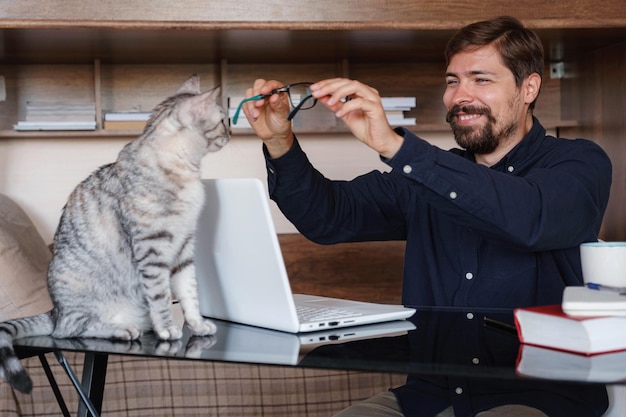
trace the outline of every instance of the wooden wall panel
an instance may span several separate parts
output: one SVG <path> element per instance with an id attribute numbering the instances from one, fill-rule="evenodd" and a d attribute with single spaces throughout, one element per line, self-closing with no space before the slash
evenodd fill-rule
<path id="1" fill-rule="evenodd" d="M 588 138 L 597 141 L 608 153 L 613 164 L 613 181 L 608 209 L 604 221 L 601 237 L 606 240 L 619 241 L 626 240 L 626 111 L 626 77 L 626 41 L 613 46 L 599 49 L 586 56 L 581 56 L 578 62 L 572 64 L 569 70 L 570 76 L 564 80 L 562 92 L 563 96 L 563 114 L 566 119 L 578 120 L 580 126 L 563 131 L 563 136 Z"/>

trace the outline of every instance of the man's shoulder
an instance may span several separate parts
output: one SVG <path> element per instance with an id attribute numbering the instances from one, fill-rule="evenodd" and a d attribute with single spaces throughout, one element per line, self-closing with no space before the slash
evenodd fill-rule
<path id="1" fill-rule="evenodd" d="M 604 151 L 598 143 L 592 140 L 584 138 L 575 138 L 555 137 L 547 134 L 542 140 L 543 146 L 554 147 L 564 151 L 569 150 L 582 152 L 591 151 L 599 151 L 604 154 Z"/>
<path id="2" fill-rule="evenodd" d="M 593 165 L 599 170 L 601 166 L 610 172 L 612 164 L 608 155 L 602 147 L 594 141 L 582 138 L 575 138 L 573 139 L 546 135 L 542 142 L 544 149 L 543 156 L 553 163 L 557 163 L 565 161 L 580 161 L 587 165 Z"/>

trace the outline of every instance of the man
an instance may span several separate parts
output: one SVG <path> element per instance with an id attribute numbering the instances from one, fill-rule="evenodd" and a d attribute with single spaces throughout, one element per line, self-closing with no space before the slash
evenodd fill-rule
<path id="1" fill-rule="evenodd" d="M 271 198 L 306 237 L 321 243 L 372 240 L 406 240 L 403 292 L 403 303 L 415 306 L 494 307 L 511 308 L 542 304 L 560 303 L 564 286 L 582 284 L 579 243 L 597 240 L 610 189 L 611 165 L 605 153 L 591 141 L 558 139 L 548 135 L 532 112 L 540 91 L 544 52 L 538 36 L 513 18 L 503 17 L 463 27 L 448 43 L 445 53 L 447 62 L 446 87 L 443 99 L 454 136 L 461 149 L 446 151 L 436 148 L 403 128 L 392 129 L 387 122 L 378 91 L 357 81 L 344 79 L 323 80 L 311 86 L 312 95 L 342 119 L 357 139 L 376 151 L 391 168 L 389 173 L 371 172 L 348 182 L 330 181 L 312 167 L 300 147 L 288 121 L 289 103 L 284 94 L 277 94 L 245 104 L 244 111 L 264 145 Z M 344 411 L 343 415 L 435 416 L 440 415 L 530 416 L 561 416 L 566 407 L 573 410 L 567 417 L 601 415 L 606 407 L 606 395 L 600 388 L 581 388 L 571 395 L 561 392 L 551 396 L 501 397 L 495 405 L 487 394 L 469 401 L 447 394 L 450 388 L 439 385 L 433 400 L 424 395 L 430 381 L 410 376 L 407 385 Z M 276 81 L 257 80 L 247 94 L 266 94 L 283 84 Z M 472 386 L 473 392 L 481 391 L 481 386 Z"/>

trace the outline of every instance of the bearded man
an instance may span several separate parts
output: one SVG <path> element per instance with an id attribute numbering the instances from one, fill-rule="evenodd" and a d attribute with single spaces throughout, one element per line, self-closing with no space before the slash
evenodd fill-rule
<path id="1" fill-rule="evenodd" d="M 378 90 L 351 79 L 329 79 L 312 84 L 310 100 L 316 99 L 342 119 L 355 137 L 378 153 L 391 168 L 390 172 L 371 172 L 349 181 L 331 181 L 311 166 L 286 117 L 291 110 L 281 82 L 257 80 L 246 96 L 261 95 L 242 108 L 264 146 L 270 194 L 287 218 L 308 238 L 319 243 L 377 240 L 406 240 L 403 286 L 404 305 L 472 309 L 488 308 L 511 309 L 529 306 L 561 303 L 564 287 L 583 284 L 578 245 L 597 239 L 608 200 L 611 181 L 611 162 L 603 150 L 592 141 L 582 139 L 570 140 L 549 136 L 532 111 L 540 91 L 544 64 L 542 43 L 537 35 L 509 16 L 467 25 L 452 37 L 445 50 L 447 65 L 443 99 L 454 136 L 461 149 L 441 150 L 404 128 L 393 129 L 387 121 Z M 523 389 L 511 383 L 510 389 L 474 380 L 463 382 L 409 375 L 407 384 L 343 411 L 340 416 L 484 416 L 601 416 L 608 404 L 603 386 L 572 386 L 555 384 L 553 388 Z"/>

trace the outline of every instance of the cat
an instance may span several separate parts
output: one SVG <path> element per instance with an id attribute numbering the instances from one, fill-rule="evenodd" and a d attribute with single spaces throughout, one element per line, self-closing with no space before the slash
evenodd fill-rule
<path id="1" fill-rule="evenodd" d="M 100 167 L 74 189 L 63 209 L 60 221 L 54 236 L 53 256 L 48 269 L 48 287 L 53 303 L 52 311 L 36 316 L 8 321 L 0 324 L 0 376 L 16 389 L 29 393 L 33 383 L 13 351 L 12 340 L 20 337 L 48 335 L 58 338 L 100 338 L 122 340 L 137 340 L 143 332 L 152 330 L 160 340 L 176 340 L 182 338 L 182 329 L 173 323 L 171 307 L 174 295 L 180 302 L 186 323 L 195 337 L 215 334 L 216 325 L 199 314 L 194 265 L 194 234 L 197 220 L 204 202 L 204 190 L 200 178 L 201 159 L 209 152 L 217 151 L 227 144 L 229 136 L 225 112 L 218 102 L 220 87 L 200 94 L 198 75 L 192 75 L 175 94 L 156 106 L 142 134 L 135 140 L 123 147 L 114 163 Z"/>

